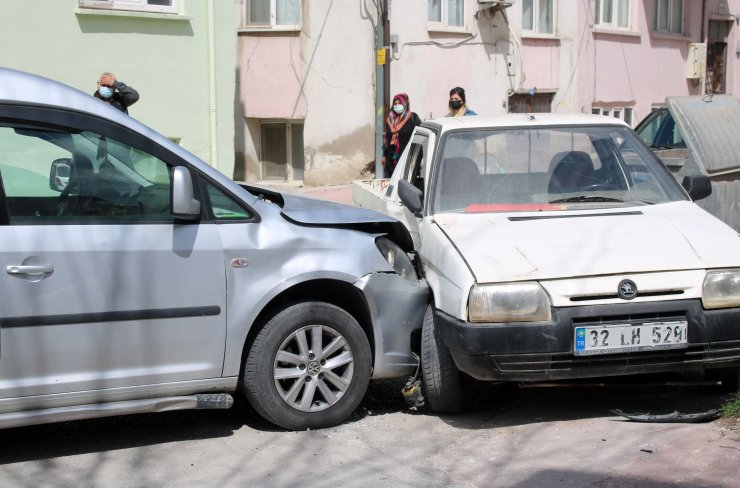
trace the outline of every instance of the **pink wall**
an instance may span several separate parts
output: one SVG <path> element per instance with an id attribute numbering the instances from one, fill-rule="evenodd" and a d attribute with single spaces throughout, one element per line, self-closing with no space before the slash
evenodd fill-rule
<path id="1" fill-rule="evenodd" d="M 643 2 L 633 2 L 632 21 L 633 27 L 629 33 L 599 30 L 598 25 L 585 39 L 579 60 L 579 90 L 578 105 L 584 113 L 590 111 L 592 106 L 608 107 L 633 107 L 633 125 L 649 114 L 653 106 L 662 104 L 666 96 L 701 94 L 701 84 L 686 78 L 686 59 L 690 43 L 699 42 L 701 37 L 702 1 L 684 1 L 684 35 L 657 34 L 653 32 L 653 2 L 648 0 Z M 583 9 L 581 13 L 593 25 L 593 11 Z"/>
<path id="2" fill-rule="evenodd" d="M 560 52 L 560 42 L 556 39 L 548 39 L 522 38 L 522 47 L 523 69 L 526 74 L 526 78 L 522 84 L 522 88 L 553 89 L 559 87 L 558 76 L 558 68 L 560 61 L 559 50 Z"/>
<path id="3" fill-rule="evenodd" d="M 302 66 L 299 55 L 301 44 L 297 36 L 275 36 L 266 34 L 256 35 L 240 36 L 238 46 L 239 84 L 240 98 L 244 106 L 245 117 L 300 119 L 305 118 L 306 108 L 304 101 L 300 95 L 300 86 L 298 79 Z"/>

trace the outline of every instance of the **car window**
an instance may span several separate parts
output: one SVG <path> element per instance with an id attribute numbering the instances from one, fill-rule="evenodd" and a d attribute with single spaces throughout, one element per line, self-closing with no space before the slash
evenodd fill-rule
<path id="1" fill-rule="evenodd" d="M 253 214 L 244 208 L 237 202 L 211 183 L 207 183 L 206 186 L 211 208 L 211 213 L 214 219 L 222 221 L 235 220 L 244 220 L 253 218 Z"/>
<path id="2" fill-rule="evenodd" d="M 67 131 L 45 128 L 23 127 L 3 123 L 0 127 L 0 175 L 6 199 L 5 204 L 10 223 L 36 223 L 150 221 L 173 221 L 170 211 L 170 167 L 163 161 L 141 150 L 89 131 Z"/>
<path id="3" fill-rule="evenodd" d="M 441 158 L 436 176 L 433 212 L 469 212 L 554 211 L 595 207 L 606 208 L 651 204 L 686 199 L 680 187 L 650 151 L 641 144 L 634 133 L 626 127 L 576 126 L 571 127 L 492 129 L 450 131 L 441 142 Z"/>
<path id="4" fill-rule="evenodd" d="M 424 178 L 425 168 L 424 145 L 416 142 L 411 145 L 409 152 L 409 164 L 407 164 L 406 171 L 404 178 L 420 190 L 424 191 Z"/>

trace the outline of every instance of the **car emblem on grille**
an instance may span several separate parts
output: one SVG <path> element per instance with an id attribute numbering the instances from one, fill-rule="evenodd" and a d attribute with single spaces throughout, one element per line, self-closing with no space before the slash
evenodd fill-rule
<path id="1" fill-rule="evenodd" d="M 630 300 L 636 297 L 638 293 L 637 287 L 635 283 L 631 280 L 625 279 L 620 282 L 618 286 L 618 296 L 623 299 Z"/>

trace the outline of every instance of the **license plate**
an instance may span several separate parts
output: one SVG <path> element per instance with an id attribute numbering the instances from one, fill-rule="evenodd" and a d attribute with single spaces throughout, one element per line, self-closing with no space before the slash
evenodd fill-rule
<path id="1" fill-rule="evenodd" d="M 647 322 L 640 324 L 617 324 L 585 326 L 579 326 L 575 328 L 574 343 L 574 355 L 612 354 L 628 352 L 683 348 L 688 347 L 687 338 L 687 321 L 661 321 L 659 322 Z"/>

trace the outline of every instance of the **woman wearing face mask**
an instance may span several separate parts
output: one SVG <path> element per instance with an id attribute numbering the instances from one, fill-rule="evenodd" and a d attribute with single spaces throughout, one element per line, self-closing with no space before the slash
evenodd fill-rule
<path id="1" fill-rule="evenodd" d="M 460 87 L 456 87 L 450 90 L 449 105 L 449 111 L 448 116 L 462 116 L 477 115 L 477 113 L 467 107 L 466 102 L 465 90 Z"/>
<path id="2" fill-rule="evenodd" d="M 416 113 L 410 111 L 410 105 L 408 95 L 404 93 L 400 93 L 394 96 L 390 112 L 386 120 L 386 128 L 384 133 L 383 148 L 383 156 L 382 161 L 384 169 L 384 177 L 389 178 L 392 174 L 398 161 L 410 139 L 414 128 L 422 122 Z"/>
<path id="3" fill-rule="evenodd" d="M 116 80 L 115 76 L 111 73 L 105 72 L 100 77 L 97 83 L 98 88 L 93 95 L 97 98 L 111 105 L 121 111 L 128 114 L 127 108 L 139 100 L 139 95 L 136 90 L 120 81 Z"/>

